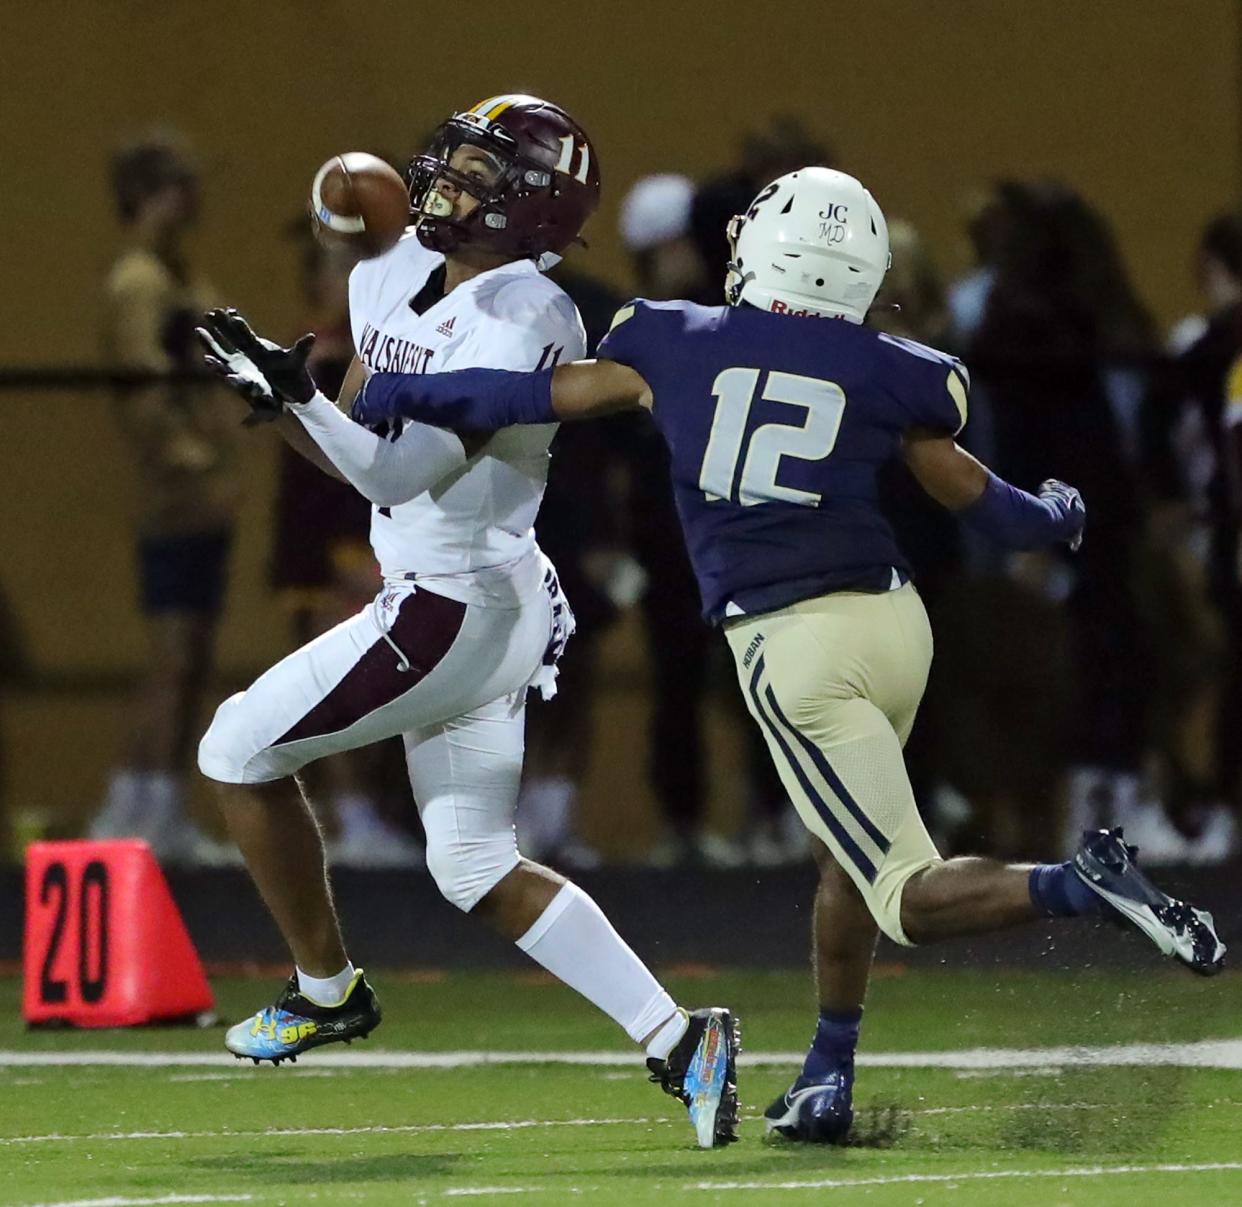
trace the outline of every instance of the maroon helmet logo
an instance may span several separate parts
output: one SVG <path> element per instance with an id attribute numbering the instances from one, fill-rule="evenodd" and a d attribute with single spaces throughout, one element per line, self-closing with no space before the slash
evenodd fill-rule
<path id="1" fill-rule="evenodd" d="M 437 130 L 427 151 L 414 159 L 410 166 L 411 199 L 418 238 L 427 248 L 446 253 L 466 244 L 513 257 L 536 258 L 548 252 L 559 254 L 579 238 L 582 227 L 598 205 L 600 185 L 599 164 L 592 145 L 582 128 L 561 108 L 534 96 L 511 94 L 490 98 L 450 118 Z M 463 145 L 479 149 L 495 167 L 496 178 L 489 183 L 455 169 L 450 162 Z M 479 205 L 464 218 L 455 220 L 438 187 L 442 181 L 478 199 Z"/>

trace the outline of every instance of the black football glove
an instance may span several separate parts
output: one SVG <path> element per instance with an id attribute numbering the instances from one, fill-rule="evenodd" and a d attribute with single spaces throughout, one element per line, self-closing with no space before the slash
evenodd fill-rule
<path id="1" fill-rule="evenodd" d="M 248 425 L 278 420 L 287 403 L 305 403 L 315 395 L 316 387 L 305 365 L 316 336 L 305 334 L 288 349 L 256 335 L 238 311 L 214 309 L 206 313 L 203 326 L 195 329 L 206 353 L 205 360 L 209 368 L 224 380 L 249 403 L 252 412 L 244 422 Z"/>

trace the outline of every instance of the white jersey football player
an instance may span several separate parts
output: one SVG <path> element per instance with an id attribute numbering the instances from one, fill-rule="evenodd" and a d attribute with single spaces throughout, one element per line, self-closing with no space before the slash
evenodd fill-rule
<path id="1" fill-rule="evenodd" d="M 448 120 L 410 167 L 414 225 L 391 252 L 356 266 L 349 284 L 356 357 L 336 405 L 317 392 L 304 366 L 311 336 L 287 350 L 257 337 L 236 311 L 211 311 L 201 332 L 210 364 L 315 464 L 353 485 L 374 504 L 371 535 L 385 587 L 371 606 L 283 660 L 220 707 L 199 748 L 199 768 L 218 784 L 222 811 L 266 903 L 289 945 L 297 968 L 277 1002 L 229 1030 L 225 1044 L 236 1056 L 278 1062 L 321 1044 L 366 1035 L 381 1021 L 376 995 L 346 955 L 328 884 L 322 840 L 295 773 L 313 759 L 400 734 L 426 836 L 428 869 L 450 903 L 486 918 L 540 964 L 604 1011 L 645 1047 L 654 1078 L 689 1107 L 700 1145 L 713 1146 L 736 1137 L 735 1024 L 727 1009 L 681 1010 L 582 890 L 518 854 L 512 821 L 522 767 L 525 692 L 554 689 L 555 664 L 574 622 L 531 529 L 544 491 L 553 425 L 519 428 L 472 440 L 414 423 L 394 432 L 367 430 L 343 412 L 370 371 L 426 372 L 476 366 L 530 371 L 585 355 L 584 331 L 574 304 L 539 268 L 573 242 L 598 201 L 599 172 L 591 142 L 566 112 L 536 97 L 493 97 Z"/>

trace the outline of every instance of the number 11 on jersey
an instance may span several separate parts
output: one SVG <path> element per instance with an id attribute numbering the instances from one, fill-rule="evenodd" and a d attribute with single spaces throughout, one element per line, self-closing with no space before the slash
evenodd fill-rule
<path id="1" fill-rule="evenodd" d="M 806 408 L 803 424 L 764 423 L 745 441 L 747 423 L 762 372 L 757 368 L 731 367 L 717 375 L 712 388 L 716 410 L 698 484 L 709 501 L 730 500 L 745 506 L 777 501 L 815 507 L 821 500 L 821 494 L 778 483 L 784 457 L 813 461 L 825 459 L 835 447 L 846 403 L 845 394 L 835 382 L 775 371 L 769 372 L 761 395 L 764 399 Z M 737 471 L 742 460 L 740 479 Z"/>

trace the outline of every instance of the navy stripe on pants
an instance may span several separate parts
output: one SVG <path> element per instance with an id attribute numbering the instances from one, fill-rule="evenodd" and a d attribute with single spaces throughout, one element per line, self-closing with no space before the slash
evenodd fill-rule
<path id="1" fill-rule="evenodd" d="M 775 741 L 802 790 L 844 852 L 868 883 L 874 883 L 877 872 L 874 862 L 866 855 L 846 830 L 816 787 L 810 781 L 778 725 L 764 708 L 764 699 L 782 718 L 770 685 L 760 694 L 759 683 L 765 664 L 762 654 L 758 659 L 751 677 L 749 690 L 756 714 Z M 887 842 L 883 849 L 888 852 Z M 803 737 L 793 730 L 796 736 Z"/>

